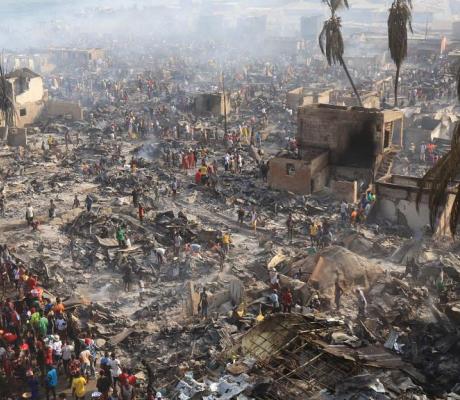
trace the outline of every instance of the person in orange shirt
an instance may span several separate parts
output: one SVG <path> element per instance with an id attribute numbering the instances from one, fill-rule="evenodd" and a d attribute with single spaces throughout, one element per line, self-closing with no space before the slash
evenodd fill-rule
<path id="1" fill-rule="evenodd" d="M 53 310 L 56 315 L 61 314 L 62 316 L 65 310 L 65 307 L 60 298 L 57 298 L 56 300 L 56 304 L 53 308 Z"/>

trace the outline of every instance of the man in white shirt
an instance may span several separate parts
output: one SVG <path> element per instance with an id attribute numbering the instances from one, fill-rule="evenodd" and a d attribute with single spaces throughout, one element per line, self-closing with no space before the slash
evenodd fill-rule
<path id="1" fill-rule="evenodd" d="M 112 353 L 108 365 L 110 369 L 112 378 L 113 390 L 115 396 L 117 392 L 116 384 L 119 382 L 119 377 L 120 376 L 122 372 L 121 368 L 121 364 L 119 360 L 116 357 L 115 353 Z"/>
<path id="2" fill-rule="evenodd" d="M 71 359 L 73 348 L 73 346 L 69 345 L 66 340 L 64 343 L 62 347 L 62 357 L 64 368 L 66 375 L 69 375 L 68 365 L 69 365 Z"/>

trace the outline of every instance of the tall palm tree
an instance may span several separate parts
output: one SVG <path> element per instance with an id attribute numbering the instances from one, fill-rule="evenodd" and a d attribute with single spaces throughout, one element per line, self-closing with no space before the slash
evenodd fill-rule
<path id="1" fill-rule="evenodd" d="M 436 164 L 428 170 L 419 183 L 419 189 L 416 200 L 417 210 L 418 210 L 425 188 L 429 188 L 429 196 L 428 201 L 429 213 L 430 227 L 434 230 L 440 211 L 445 207 L 448 197 L 447 189 L 455 188 L 456 193 L 449 219 L 449 226 L 451 234 L 455 235 L 460 216 L 460 184 L 455 183 L 460 173 L 460 122 L 456 122 L 456 125 L 452 135 L 451 146 L 450 150 L 440 158 Z M 460 67 L 457 73 L 457 96 L 460 100 Z"/>
<path id="2" fill-rule="evenodd" d="M 349 8 L 348 0 L 322 0 L 328 7 L 331 13 L 331 17 L 324 22 L 323 28 L 319 36 L 319 44 L 321 51 L 326 57 L 329 66 L 337 64 L 341 65 L 345 72 L 352 87 L 360 106 L 362 107 L 362 102 L 359 94 L 357 90 L 343 58 L 344 50 L 344 44 L 341 29 L 341 18 L 336 15 L 337 10 L 342 7 Z"/>
<path id="3" fill-rule="evenodd" d="M 1 62 L 0 63 L 0 116 L 2 116 L 5 122 L 5 128 L 3 140 L 7 141 L 8 137 L 9 126 L 13 126 L 14 122 L 14 117 L 16 112 L 13 98 L 12 87 L 9 81 L 7 80 L 5 70 Z"/>
<path id="4" fill-rule="evenodd" d="M 398 90 L 400 69 L 403 62 L 407 56 L 407 44 L 408 26 L 411 32 L 413 32 L 411 23 L 412 19 L 412 4 L 411 0 L 394 0 L 389 10 L 388 25 L 388 43 L 391 57 L 396 66 L 396 73 L 394 85 L 394 106 L 397 107 L 397 94 Z"/>

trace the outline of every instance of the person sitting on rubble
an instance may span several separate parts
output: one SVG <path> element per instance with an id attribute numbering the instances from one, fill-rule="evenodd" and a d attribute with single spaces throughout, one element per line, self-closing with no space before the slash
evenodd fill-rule
<path id="1" fill-rule="evenodd" d="M 52 198 L 50 201 L 49 212 L 48 214 L 50 219 L 51 219 L 55 218 L 56 214 L 56 206 Z"/>
<path id="2" fill-rule="evenodd" d="M 317 291 L 315 291 L 315 292 L 312 296 L 310 302 L 310 307 L 315 311 L 320 311 L 321 307 L 321 303 L 319 295 Z"/>

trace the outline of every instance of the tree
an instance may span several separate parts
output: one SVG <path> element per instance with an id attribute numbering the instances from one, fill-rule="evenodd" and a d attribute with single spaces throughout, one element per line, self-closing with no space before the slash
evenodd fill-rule
<path id="1" fill-rule="evenodd" d="M 451 212 L 449 218 L 449 226 L 451 234 L 455 235 L 460 215 L 460 184 L 455 183 L 456 179 L 460 173 L 460 122 L 456 122 L 455 128 L 453 131 L 450 150 L 440 158 L 436 164 L 428 170 L 419 183 L 419 189 L 416 200 L 417 210 L 419 212 L 419 207 L 424 191 L 429 187 L 429 196 L 428 201 L 430 225 L 433 231 L 434 230 L 439 213 L 445 206 L 447 202 L 448 196 L 447 190 L 455 187 L 456 192 Z M 460 100 L 460 67 L 457 73 L 457 96 Z"/>
<path id="2" fill-rule="evenodd" d="M 321 51 L 326 57 L 329 66 L 339 64 L 343 68 L 352 87 L 360 107 L 362 107 L 362 102 L 359 94 L 357 90 L 343 58 L 344 50 L 344 44 L 341 29 L 341 18 L 336 15 L 336 12 L 339 8 L 344 7 L 349 8 L 348 0 L 322 0 L 328 7 L 331 13 L 331 17 L 324 22 L 323 28 L 319 36 L 319 44 Z"/>
<path id="3" fill-rule="evenodd" d="M 396 66 L 396 73 L 394 85 L 394 106 L 397 107 L 397 96 L 398 90 L 400 69 L 403 62 L 407 56 L 407 42 L 408 26 L 411 32 L 413 32 L 411 23 L 412 17 L 411 13 L 412 7 L 411 0 L 394 0 L 389 10 L 388 25 L 388 43 L 391 57 Z"/>
<path id="4" fill-rule="evenodd" d="M 7 141 L 8 135 L 9 127 L 14 124 L 15 108 L 13 97 L 12 88 L 11 84 L 6 77 L 6 74 L 3 66 L 0 61 L 0 115 L 4 119 L 5 123 L 5 130 L 3 140 Z"/>

